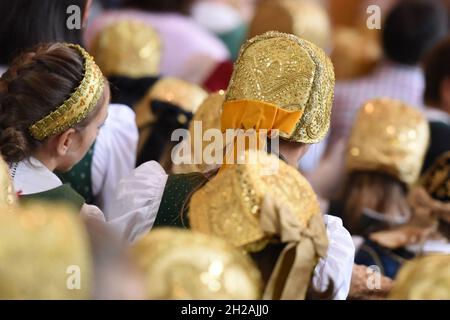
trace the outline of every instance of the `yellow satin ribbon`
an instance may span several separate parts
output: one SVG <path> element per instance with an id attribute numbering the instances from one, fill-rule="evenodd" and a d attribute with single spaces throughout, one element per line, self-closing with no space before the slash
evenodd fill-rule
<path id="1" fill-rule="evenodd" d="M 276 129 L 289 135 L 294 131 L 296 125 L 303 115 L 303 111 L 289 111 L 272 104 L 260 101 L 250 100 L 239 100 L 237 101 L 229 101 L 224 103 L 221 119 L 221 127 L 223 132 L 228 129 L 253 129 L 257 130 L 262 129 L 271 130 Z"/>
<path id="2" fill-rule="evenodd" d="M 249 142 L 251 138 L 248 131 L 253 129 L 256 136 L 257 148 L 262 148 L 260 141 L 259 131 L 265 129 L 270 137 L 274 129 L 289 135 L 291 135 L 303 114 L 303 111 L 289 111 L 272 104 L 260 101 L 250 100 L 239 100 L 237 101 L 228 101 L 224 103 L 221 118 L 221 128 L 224 133 L 227 129 L 244 130 L 246 134 L 245 139 L 245 150 L 238 151 L 245 151 L 250 149 L 250 144 Z M 235 164 L 238 157 L 237 142 L 237 135 L 234 139 L 234 158 Z M 220 171 L 224 170 L 229 164 L 226 160 L 230 157 L 225 155 L 223 164 Z"/>

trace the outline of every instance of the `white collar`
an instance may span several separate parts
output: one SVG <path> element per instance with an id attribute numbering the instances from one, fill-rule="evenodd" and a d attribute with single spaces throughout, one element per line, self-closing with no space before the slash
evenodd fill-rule
<path id="1" fill-rule="evenodd" d="M 425 114 L 428 120 L 434 122 L 442 122 L 447 124 L 450 125 L 450 115 L 444 111 L 434 108 L 429 107 L 425 109 Z"/>
<path id="2" fill-rule="evenodd" d="M 35 158 L 31 157 L 24 160 L 10 165 L 10 173 L 16 192 L 17 192 L 23 195 L 32 194 L 47 191 L 58 187 L 62 185 L 61 180 L 41 162 Z"/>

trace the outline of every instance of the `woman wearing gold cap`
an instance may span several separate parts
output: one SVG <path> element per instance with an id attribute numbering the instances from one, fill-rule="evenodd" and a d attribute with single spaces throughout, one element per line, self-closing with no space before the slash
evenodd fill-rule
<path id="1" fill-rule="evenodd" d="M 25 53 L 12 62 L 7 72 L 0 79 L 0 106 L 1 110 L 0 125 L 1 130 L 0 145 L 1 155 L 9 165 L 14 188 L 22 201 L 37 199 L 44 199 L 52 201 L 66 201 L 82 212 L 103 219 L 103 214 L 97 207 L 85 205 L 85 199 L 69 186 L 63 184 L 53 171 L 68 171 L 83 158 L 91 147 L 107 117 L 109 98 L 109 87 L 104 81 L 103 75 L 91 56 L 79 45 L 55 43 L 51 44 L 43 44 Z"/>
<path id="2" fill-rule="evenodd" d="M 118 181 L 123 177 L 129 174 L 135 167 L 138 136 L 135 120 L 135 114 L 127 105 L 111 103 L 108 108 L 108 117 L 93 145 L 82 160 L 67 173 L 57 172 L 58 176 L 63 182 L 68 184 L 84 197 L 87 203 L 96 205 L 107 214 L 109 211 L 108 206 Z M 18 54 L 41 43 L 60 42 L 66 42 L 82 45 L 84 27 L 89 17 L 92 0 L 45 0 L 39 1 L 17 0 L 15 1 L 4 1 L 0 3 L 0 28 L 2 32 L 0 39 L 0 74 L 6 71 L 7 67 Z M 74 5 L 81 10 L 79 20 L 77 14 L 71 15 L 67 13 L 68 8 L 72 10 Z M 69 28 L 66 23 L 72 24 L 81 24 L 81 28 Z M 69 96 L 61 97 L 61 102 Z"/>
<path id="3" fill-rule="evenodd" d="M 161 65 L 162 74 L 198 84 L 203 83 L 214 70 L 218 64 L 229 60 L 229 52 L 222 42 L 199 25 L 188 15 L 192 2 L 191 0 L 172 0 L 168 1 L 152 0 L 125 0 L 122 10 L 109 10 L 103 13 L 94 20 L 87 30 L 86 35 L 86 42 L 89 49 L 94 39 L 101 30 L 112 23 L 116 23 L 125 19 L 138 21 L 155 28 L 160 35 L 163 43 L 163 51 Z"/>
<path id="4" fill-rule="evenodd" d="M 59 204 L 44 204 L 38 202 L 15 208 L 7 214 L 0 213 L 0 299 L 64 300 L 85 299 L 141 299 L 145 298 L 141 275 L 129 258 L 121 241 L 101 222 L 91 219 L 81 219 L 72 208 Z"/>
<path id="5" fill-rule="evenodd" d="M 330 60 L 321 49 L 310 43 L 294 36 L 275 32 L 270 32 L 250 40 L 243 46 L 222 108 L 221 119 L 222 131 L 230 130 L 247 129 L 278 131 L 281 137 L 279 157 L 284 160 L 279 166 L 288 167 L 298 176 L 298 172 L 286 164 L 296 167 L 299 159 L 307 150 L 308 144 L 316 143 L 322 140 L 328 131 L 334 84 L 334 74 Z M 114 205 L 117 218 L 109 222 L 125 237 L 132 241 L 156 226 L 165 225 L 184 226 L 192 222 L 187 209 L 191 194 L 206 184 L 200 191 L 209 186 L 214 180 L 225 176 L 240 166 L 228 165 L 222 166 L 218 174 L 209 182 L 205 175 L 196 173 L 168 176 L 158 164 L 149 162 L 136 169 L 132 177 L 122 180 L 118 187 L 118 194 Z M 343 298 L 347 296 L 353 263 L 354 248 L 350 236 L 338 218 L 325 216 L 330 244 L 326 257 L 320 261 L 315 270 L 320 289 L 327 289 L 327 279 L 331 278 L 335 286 L 333 298 Z M 237 197 L 234 202 L 238 203 L 247 197 L 224 191 L 223 196 Z M 212 197 L 204 197 L 203 204 L 221 206 L 220 202 L 211 201 Z M 303 191 L 310 190 L 309 196 L 316 197 L 309 187 L 299 189 Z M 215 187 L 215 194 L 222 194 L 220 185 Z M 319 212 L 316 205 L 310 214 Z M 279 187 L 286 192 L 287 183 Z M 273 162 L 274 156 L 270 156 L 271 162 L 277 164 L 280 160 Z M 277 175 L 281 181 L 288 177 Z M 290 171 L 283 171 L 287 176 L 291 175 Z"/>
<path id="6" fill-rule="evenodd" d="M 93 55 L 100 68 L 112 85 L 112 102 L 125 104 L 131 106 L 136 113 L 136 121 L 139 131 L 139 139 L 137 151 L 137 165 L 153 160 L 158 161 L 167 170 L 171 169 L 170 152 L 174 144 L 170 142 L 172 132 L 177 129 L 187 129 L 189 122 L 197 108 L 206 96 L 206 92 L 201 87 L 182 80 L 170 77 L 164 77 L 160 75 L 160 66 L 162 51 L 162 42 L 157 32 L 151 27 L 141 22 L 126 19 L 111 24 L 99 32 L 92 46 Z"/>
<path id="7" fill-rule="evenodd" d="M 371 240 L 383 247 L 392 250 L 397 250 L 403 248 L 414 255 L 438 253 L 450 254 L 450 205 L 449 201 L 450 197 L 450 152 L 447 152 L 437 159 L 433 165 L 420 179 L 418 184 L 413 187 L 408 196 L 408 204 L 410 205 L 412 216 L 411 220 L 405 225 L 388 230 L 376 232 L 370 235 Z"/>
<path id="8" fill-rule="evenodd" d="M 146 299 L 167 300 L 173 300 L 177 299 L 190 300 L 200 299 L 205 300 L 248 300 L 259 299 L 261 295 L 261 278 L 258 270 L 250 258 L 221 239 L 195 232 L 172 228 L 159 228 L 140 239 L 130 250 L 144 276 L 144 282 L 146 290 L 145 295 Z"/>
<path id="9" fill-rule="evenodd" d="M 390 299 L 399 300 L 450 300 L 450 255 L 431 255 L 429 256 L 421 257 L 407 263 L 404 266 L 400 271 L 393 289 L 390 295 Z"/>
<path id="10" fill-rule="evenodd" d="M 340 201 L 332 203 L 330 212 L 342 212 L 344 223 L 351 233 L 365 237 L 376 231 L 384 230 L 404 224 L 411 218 L 411 209 L 407 201 L 407 191 L 418 179 L 429 140 L 429 126 L 423 115 L 412 107 L 400 101 L 386 98 L 370 100 L 362 107 L 356 119 L 346 150 L 346 161 L 347 175 Z M 357 263 L 367 265 L 378 264 L 383 272 L 390 277 L 394 276 L 399 263 L 410 255 L 405 252 L 393 252 L 383 256 L 389 262 L 373 263 L 367 261 L 362 257 L 376 250 L 369 239 L 361 248 L 356 260 Z"/>

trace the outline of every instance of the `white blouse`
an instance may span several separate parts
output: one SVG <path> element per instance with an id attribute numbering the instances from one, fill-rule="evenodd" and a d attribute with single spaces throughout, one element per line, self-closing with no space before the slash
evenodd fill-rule
<path id="1" fill-rule="evenodd" d="M 61 180 L 41 162 L 35 158 L 31 157 L 20 162 L 11 164 L 10 167 L 10 173 L 14 188 L 16 192 L 22 195 L 28 195 L 48 191 L 56 188 L 62 185 Z M 81 215 L 86 216 L 100 220 L 105 222 L 105 218 L 101 210 L 95 206 L 84 204 L 81 210 Z"/>
<path id="2" fill-rule="evenodd" d="M 108 223 L 122 238 L 132 242 L 149 231 L 153 226 L 161 202 L 168 176 L 160 164 L 154 161 L 150 161 L 141 165 L 129 176 L 121 180 L 118 185 L 115 199 L 112 201 L 110 214 L 107 218 Z"/>
<path id="3" fill-rule="evenodd" d="M 119 183 L 116 196 L 113 202 L 111 212 L 107 223 L 114 228 L 119 235 L 128 241 L 133 242 L 148 232 L 153 226 L 161 202 L 168 176 L 160 165 L 153 161 L 144 164 L 137 168 L 132 175 L 124 179 Z M 344 228 L 340 218 L 324 215 L 324 220 L 326 225 L 329 242 L 327 257 L 320 260 L 314 272 L 313 283 L 317 290 L 326 290 L 330 279 L 334 282 L 334 299 L 346 299 L 349 292 L 354 259 L 355 249 L 350 233 Z"/>
<path id="4" fill-rule="evenodd" d="M 116 104 L 111 104 L 109 107 L 107 120 L 101 129 L 95 143 L 93 153 L 93 158 L 91 166 L 91 172 L 92 190 L 96 205 L 105 213 L 107 219 L 111 210 L 111 205 L 116 188 L 121 179 L 131 174 L 136 164 L 136 158 L 138 138 L 138 131 L 135 119 L 135 112 L 126 105 Z"/>

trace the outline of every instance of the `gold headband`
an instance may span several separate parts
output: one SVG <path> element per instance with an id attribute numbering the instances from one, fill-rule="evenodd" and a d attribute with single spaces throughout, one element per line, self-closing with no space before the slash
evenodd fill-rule
<path id="1" fill-rule="evenodd" d="M 54 136 L 63 132 L 72 126 L 82 121 L 91 112 L 98 102 L 103 91 L 104 81 L 102 73 L 92 57 L 84 49 L 78 45 L 71 44 L 67 44 L 67 47 L 78 50 L 84 59 L 84 75 L 83 79 L 72 95 L 59 107 L 54 111 L 29 127 L 29 131 L 34 138 L 41 141 L 49 137 Z"/>

